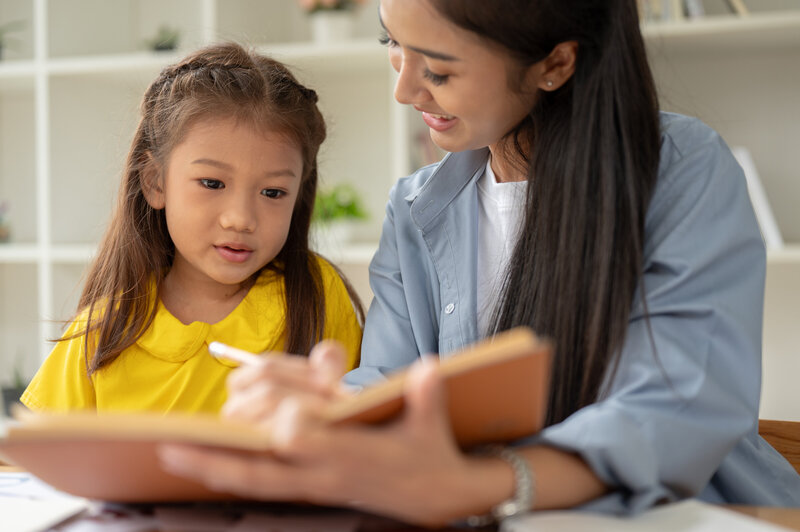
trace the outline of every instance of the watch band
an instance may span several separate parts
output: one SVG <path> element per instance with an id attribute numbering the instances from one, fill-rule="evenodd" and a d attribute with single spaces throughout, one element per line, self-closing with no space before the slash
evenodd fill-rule
<path id="1" fill-rule="evenodd" d="M 475 527 L 481 527 L 496 523 L 516 515 L 528 512 L 533 508 L 534 500 L 535 479 L 531 468 L 527 460 L 520 454 L 508 447 L 496 445 L 481 447 L 478 454 L 500 458 L 510 465 L 513 469 L 515 484 L 514 494 L 511 498 L 493 507 L 488 514 L 472 516 L 468 516 L 465 521 L 468 526 Z"/>

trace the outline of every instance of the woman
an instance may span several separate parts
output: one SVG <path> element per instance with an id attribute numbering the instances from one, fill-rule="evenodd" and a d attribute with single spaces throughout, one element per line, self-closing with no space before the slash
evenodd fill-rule
<path id="1" fill-rule="evenodd" d="M 351 505 L 417 523 L 438 524 L 477 515 L 477 523 L 533 509 L 583 507 L 612 512 L 631 512 L 692 495 L 713 502 L 800 505 L 800 479 L 784 459 L 757 436 L 765 252 L 740 170 L 721 138 L 698 121 L 677 115 L 660 114 L 640 32 L 634 0 L 506 0 L 486 3 L 461 0 L 381 0 L 380 11 L 391 63 L 398 72 L 395 99 L 420 111 L 435 143 L 453 154 L 397 183 L 389 201 L 380 247 L 370 267 L 374 299 L 365 325 L 361 367 L 346 376 L 348 385 L 363 385 L 430 352 L 445 355 L 495 331 L 526 324 L 556 345 L 547 426 L 542 432 L 490 456 L 464 454 L 452 443 L 435 364 L 416 364 L 407 391 L 407 408 L 401 420 L 384 427 L 326 428 L 315 420 L 314 407 L 343 391 L 336 385 L 338 346 L 318 345 L 308 365 L 276 359 L 260 369 L 240 370 L 230 381 L 229 416 L 271 423 L 276 433 L 276 459 L 252 460 L 182 448 L 165 449 L 164 462 L 173 471 L 204 480 L 214 487 L 255 497 Z"/>

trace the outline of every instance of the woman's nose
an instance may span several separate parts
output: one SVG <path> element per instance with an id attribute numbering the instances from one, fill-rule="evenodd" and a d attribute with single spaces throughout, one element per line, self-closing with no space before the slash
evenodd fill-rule
<path id="1" fill-rule="evenodd" d="M 416 67 L 414 59 L 408 55 L 405 51 L 398 51 L 397 56 L 392 58 L 392 64 L 398 74 L 395 84 L 394 92 L 394 96 L 397 101 L 402 104 L 418 104 L 427 101 L 431 99 L 431 95 L 421 82 L 420 72 Z"/>

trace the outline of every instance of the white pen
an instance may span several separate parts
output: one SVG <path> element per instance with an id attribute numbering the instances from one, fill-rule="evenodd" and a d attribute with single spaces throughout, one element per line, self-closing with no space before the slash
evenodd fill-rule
<path id="1" fill-rule="evenodd" d="M 215 357 L 237 362 L 241 365 L 245 365 L 249 366 L 263 364 L 264 359 L 260 356 L 250 352 L 235 348 L 217 341 L 209 343 L 208 350 Z"/>

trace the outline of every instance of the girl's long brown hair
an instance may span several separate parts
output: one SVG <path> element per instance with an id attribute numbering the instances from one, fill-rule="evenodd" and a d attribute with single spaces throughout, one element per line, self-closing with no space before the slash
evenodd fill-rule
<path id="1" fill-rule="evenodd" d="M 301 188 L 293 213 L 287 241 L 277 256 L 267 267 L 282 273 L 286 295 L 285 351 L 306 355 L 313 345 L 322 338 L 325 312 L 321 274 L 315 255 L 308 247 L 308 235 L 318 180 L 317 153 L 326 135 L 324 119 L 317 107 L 317 93 L 300 84 L 284 65 L 265 56 L 249 52 L 237 44 L 227 43 L 200 49 L 180 62 L 165 68 L 147 90 L 141 104 L 141 116 L 127 160 L 115 210 L 96 257 L 91 265 L 78 307 L 79 316 L 85 316 L 85 326 L 70 338 L 84 336 L 87 370 L 89 375 L 110 363 L 145 333 L 155 317 L 157 296 L 174 257 L 175 248 L 168 232 L 164 210 L 154 210 L 145 199 L 143 187 L 156 185 L 162 177 L 159 168 L 166 168 L 169 155 L 192 124 L 207 118 L 230 117 L 252 126 L 258 131 L 278 131 L 301 149 L 304 164 Z M 345 282 L 362 323 L 363 310 L 356 294 Z"/>
<path id="2" fill-rule="evenodd" d="M 525 324 L 553 341 L 556 351 L 553 363 L 547 424 L 557 423 L 600 397 L 603 385 L 616 370 L 636 290 L 642 280 L 645 215 L 657 177 L 661 136 L 656 92 L 640 30 L 635 0 L 431 0 L 436 9 L 455 24 L 507 49 L 525 68 L 542 60 L 561 42 L 577 41 L 578 49 L 574 76 L 556 91 L 542 92 L 526 119 L 505 137 L 507 152 L 526 168 L 529 182 L 524 225 L 514 251 L 491 332 Z"/>

